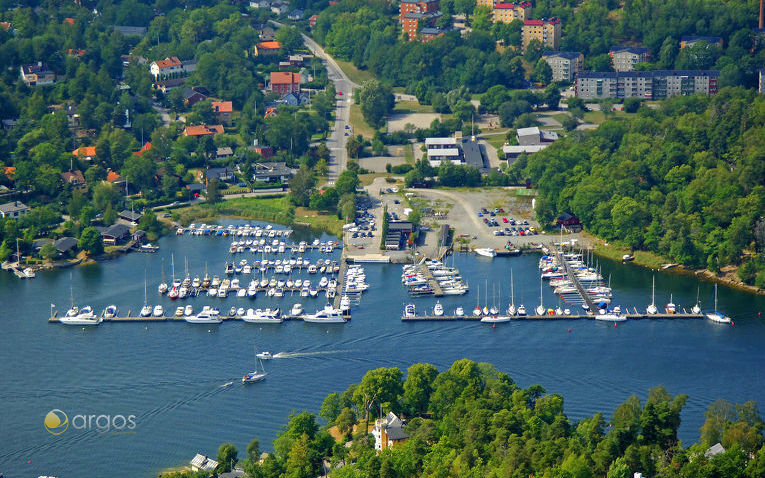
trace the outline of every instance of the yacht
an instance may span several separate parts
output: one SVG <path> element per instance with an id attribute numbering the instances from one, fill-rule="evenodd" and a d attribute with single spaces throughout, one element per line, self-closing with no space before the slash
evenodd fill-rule
<path id="1" fill-rule="evenodd" d="M 527 314 L 527 312 L 525 306 L 522 304 L 518 306 L 517 311 L 517 315 L 520 316 L 526 316 Z"/>
<path id="2" fill-rule="evenodd" d="M 476 306 L 473 310 L 473 316 L 475 316 L 477 317 L 482 315 L 482 311 L 480 307 L 478 306 Z"/>
<path id="3" fill-rule="evenodd" d="M 665 307 L 665 312 L 668 314 L 676 314 L 676 304 L 673 303 L 673 298 L 671 293 L 670 301 Z"/>
<path id="4" fill-rule="evenodd" d="M 292 307 L 290 311 L 290 315 L 294 317 L 295 317 L 299 316 L 303 314 L 303 308 L 301 303 L 297 303 L 292 306 Z"/>
<path id="5" fill-rule="evenodd" d="M 175 314 L 173 314 L 177 317 L 183 317 L 184 315 L 184 307 L 182 306 L 178 306 L 175 311 Z"/>
<path id="6" fill-rule="evenodd" d="M 715 284 L 714 311 L 709 313 L 705 314 L 706 318 L 716 323 L 727 324 L 733 323 L 732 322 L 731 318 L 717 311 L 717 284 Z"/>
<path id="7" fill-rule="evenodd" d="M 115 318 L 118 312 L 118 309 L 116 305 L 110 305 L 105 308 L 104 313 L 104 317 L 107 318 Z"/>
<path id="8" fill-rule="evenodd" d="M 596 314 L 594 318 L 601 321 L 618 322 L 622 322 L 627 320 L 627 316 L 616 310 L 608 311 L 601 309 L 599 314 Z"/>
<path id="9" fill-rule="evenodd" d="M 256 355 L 259 359 L 264 360 L 269 360 L 274 358 L 274 355 L 272 354 L 268 351 L 263 351 L 265 352 L 257 353 Z"/>
<path id="10" fill-rule="evenodd" d="M 102 322 L 102 318 L 95 315 L 91 306 L 85 306 L 79 309 L 73 306 L 65 316 L 60 318 L 59 322 L 65 325 L 85 326 L 94 325 L 98 325 Z"/>
<path id="11" fill-rule="evenodd" d="M 351 305 L 349 297 L 345 295 L 344 294 L 341 298 L 340 305 L 340 309 L 344 312 L 348 312 L 346 311 L 350 310 Z"/>
<path id="12" fill-rule="evenodd" d="M 507 314 L 511 316 L 512 316 L 516 315 L 517 309 L 516 311 L 516 307 L 514 303 L 514 289 L 513 272 L 511 268 L 511 301 L 507 309 Z"/>
<path id="13" fill-rule="evenodd" d="M 344 323 L 348 321 L 343 317 L 343 312 L 339 309 L 333 308 L 330 304 L 326 304 L 324 308 L 318 311 L 314 314 L 307 314 L 303 316 L 303 321 L 311 323 Z"/>
<path id="14" fill-rule="evenodd" d="M 508 322 L 512 319 L 511 318 L 510 316 L 489 315 L 481 318 L 480 321 L 483 323 L 501 323 Z"/>
<path id="15" fill-rule="evenodd" d="M 496 256 L 496 252 L 494 249 L 488 248 L 479 248 L 474 250 L 474 252 L 479 255 L 486 257 L 492 258 Z"/>
<path id="16" fill-rule="evenodd" d="M 647 305 L 646 311 L 647 315 L 655 315 L 658 313 L 658 309 L 655 304 L 654 296 L 655 288 L 655 276 L 652 280 L 652 299 L 651 303 L 648 307 Z"/>
<path id="17" fill-rule="evenodd" d="M 163 294 L 167 293 L 168 289 L 168 284 L 164 281 L 160 283 L 158 287 L 158 293 L 162 295 Z"/>
<path id="18" fill-rule="evenodd" d="M 280 315 L 280 309 L 276 309 L 272 310 L 268 308 L 264 310 L 260 309 L 253 310 L 251 307 L 242 317 L 243 321 L 248 323 L 271 324 L 279 324 L 283 322 L 283 320 Z"/>
<path id="19" fill-rule="evenodd" d="M 433 311 L 434 316 L 443 316 L 444 312 L 443 306 L 440 303 L 440 301 L 437 301 L 436 305 L 434 306 Z"/>
<path id="20" fill-rule="evenodd" d="M 460 306 L 455 309 L 455 315 L 458 316 L 464 316 L 464 311 L 463 307 Z"/>
<path id="21" fill-rule="evenodd" d="M 199 314 L 195 315 L 187 316 L 184 319 L 186 322 L 194 324 L 219 324 L 222 322 L 222 318 L 211 309 L 207 308 L 202 310 Z"/>
<path id="22" fill-rule="evenodd" d="M 242 317 L 244 314 L 245 316 L 245 309 L 242 307 L 238 307 L 240 308 L 236 309 L 236 316 L 238 317 Z"/>
<path id="23" fill-rule="evenodd" d="M 183 310 L 183 315 L 186 316 L 191 316 L 193 313 L 193 307 L 189 304 L 188 306 L 187 304 Z"/>
<path id="24" fill-rule="evenodd" d="M 152 315 L 156 317 L 160 317 L 163 316 L 164 312 L 163 307 L 162 305 L 156 305 L 153 309 Z"/>
<path id="25" fill-rule="evenodd" d="M 256 349 L 256 367 L 254 371 L 249 372 L 244 375 L 242 379 L 242 383 L 254 383 L 262 381 L 266 378 L 267 374 L 264 368 L 261 360 L 257 353 Z"/>
<path id="26" fill-rule="evenodd" d="M 145 304 L 142 308 L 140 312 L 140 316 L 143 317 L 148 317 L 152 315 L 153 309 L 151 305 Z"/>
<path id="27" fill-rule="evenodd" d="M 697 298 L 696 302 L 692 308 L 691 311 L 692 314 L 699 315 L 703 312 L 702 311 L 699 304 L 699 289 L 697 286 Z"/>
<path id="28" fill-rule="evenodd" d="M 407 317 L 415 317 L 416 314 L 415 305 L 410 303 L 405 306 L 404 312 L 404 316 Z"/>

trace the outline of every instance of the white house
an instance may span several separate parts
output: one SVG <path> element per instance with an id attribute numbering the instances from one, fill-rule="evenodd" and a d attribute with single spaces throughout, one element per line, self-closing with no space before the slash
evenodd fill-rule
<path id="1" fill-rule="evenodd" d="M 409 436 L 403 431 L 404 422 L 391 411 L 385 418 L 376 420 L 372 433 L 375 439 L 375 450 L 380 451 L 387 448 L 390 448 L 406 440 Z"/>
<path id="2" fill-rule="evenodd" d="M 457 165 L 462 164 L 464 161 L 461 152 L 459 148 L 457 139 L 453 137 L 434 137 L 432 138 L 426 138 L 425 142 L 427 151 L 427 155 L 430 166 L 435 167 L 439 167 L 442 161 L 448 160 Z"/>

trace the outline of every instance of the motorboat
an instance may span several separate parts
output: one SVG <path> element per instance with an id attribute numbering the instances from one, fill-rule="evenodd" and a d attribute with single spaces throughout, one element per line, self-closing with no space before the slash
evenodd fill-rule
<path id="1" fill-rule="evenodd" d="M 67 314 L 59 319 L 59 322 L 65 325 L 83 326 L 98 325 L 102 322 L 102 318 L 95 315 L 91 306 L 85 306 L 70 315 L 76 307 L 72 307 Z"/>
<path id="2" fill-rule="evenodd" d="M 177 317 L 183 317 L 184 315 L 184 307 L 182 306 L 178 306 L 175 311 L 175 314 L 173 314 Z"/>
<path id="3" fill-rule="evenodd" d="M 301 303 L 297 303 L 292 306 L 292 307 L 290 311 L 290 315 L 294 317 L 295 317 L 299 316 L 303 314 L 303 308 Z"/>
<path id="4" fill-rule="evenodd" d="M 715 284 L 714 310 L 715 311 L 705 314 L 706 318 L 716 323 L 724 324 L 728 324 L 732 323 L 731 318 L 717 311 L 717 284 Z"/>
<path id="5" fill-rule="evenodd" d="M 326 304 L 322 310 L 318 310 L 315 314 L 307 314 L 303 316 L 303 321 L 310 323 L 344 323 L 348 321 L 343 317 L 343 313 L 340 309 L 336 309 L 329 304 Z"/>
<path id="6" fill-rule="evenodd" d="M 231 307 L 229 310 L 229 316 L 231 317 L 236 316 L 236 307 Z"/>
<path id="7" fill-rule="evenodd" d="M 254 310 L 251 308 L 246 311 L 246 313 L 241 317 L 244 322 L 250 323 L 269 324 L 279 324 L 283 322 L 283 320 L 280 315 L 280 309 L 276 309 L 272 310 L 268 308 L 264 310 L 260 309 Z"/>
<path id="8" fill-rule="evenodd" d="M 245 315 L 245 309 L 242 307 L 238 307 L 240 308 L 236 309 L 236 316 L 241 317 L 244 315 Z"/>
<path id="9" fill-rule="evenodd" d="M 464 316 L 464 311 L 463 307 L 460 306 L 455 309 L 455 316 Z"/>
<path id="10" fill-rule="evenodd" d="M 415 317 L 416 313 L 415 305 L 410 303 L 405 306 L 404 312 L 404 316 L 407 317 Z"/>
<path id="11" fill-rule="evenodd" d="M 155 306 L 154 306 L 152 314 L 155 317 L 159 317 L 163 316 L 164 312 L 163 307 L 162 305 L 157 305 Z"/>
<path id="12" fill-rule="evenodd" d="M 187 304 L 183 310 L 183 315 L 186 316 L 191 316 L 193 313 L 193 307 L 189 304 L 188 306 Z"/>
<path id="13" fill-rule="evenodd" d="M 671 293 L 670 301 L 665 307 L 665 312 L 668 314 L 676 314 L 676 305 L 673 301 L 673 298 Z"/>
<path id="14" fill-rule="evenodd" d="M 164 281 L 158 285 L 158 292 L 159 294 L 163 294 L 167 293 L 168 289 L 168 284 Z"/>
<path id="15" fill-rule="evenodd" d="M 188 323 L 195 324 L 220 324 L 223 320 L 219 315 L 214 313 L 211 309 L 205 309 L 196 315 L 187 316 L 183 319 Z"/>
<path id="16" fill-rule="evenodd" d="M 115 318 L 118 312 L 118 309 L 116 305 L 110 305 L 105 308 L 104 313 L 104 318 Z"/>
<path id="17" fill-rule="evenodd" d="M 622 322 L 627 320 L 627 317 L 619 311 L 614 310 L 610 311 L 605 310 L 601 309 L 599 313 L 594 316 L 596 320 L 612 322 Z"/>
<path id="18" fill-rule="evenodd" d="M 496 252 L 494 249 L 488 248 L 476 248 L 474 252 L 479 255 L 486 257 L 493 258 L 496 256 Z"/>
<path id="19" fill-rule="evenodd" d="M 518 306 L 517 311 L 517 315 L 520 316 L 526 316 L 527 314 L 527 312 L 525 306 L 522 304 Z"/>
<path id="20" fill-rule="evenodd" d="M 256 349 L 256 367 L 254 371 L 249 372 L 244 375 L 242 379 L 242 383 L 256 383 L 262 381 L 266 378 L 267 374 L 263 366 L 261 358 L 258 355 Z"/>
<path id="21" fill-rule="evenodd" d="M 256 354 L 257 357 L 262 360 L 269 360 L 274 358 L 273 353 L 272 355 L 269 351 L 266 351 Z"/>
<path id="22" fill-rule="evenodd" d="M 343 295 L 341 298 L 340 305 L 340 309 L 344 312 L 348 312 L 346 311 L 350 310 L 351 304 L 349 297 L 347 295 Z"/>
<path id="23" fill-rule="evenodd" d="M 481 318 L 480 321 L 483 323 L 501 323 L 508 322 L 511 320 L 511 316 L 489 315 Z"/>
<path id="24" fill-rule="evenodd" d="M 482 311 L 480 307 L 478 306 L 476 306 L 473 310 L 473 316 L 475 316 L 477 317 L 482 315 Z"/>
<path id="25" fill-rule="evenodd" d="M 153 309 L 151 305 L 146 304 L 141 308 L 140 315 L 142 317 L 148 317 L 152 315 Z"/>
<path id="26" fill-rule="evenodd" d="M 440 301 L 437 301 L 436 305 L 434 306 L 433 311 L 434 316 L 443 316 L 444 312 L 443 306 L 440 303 Z"/>

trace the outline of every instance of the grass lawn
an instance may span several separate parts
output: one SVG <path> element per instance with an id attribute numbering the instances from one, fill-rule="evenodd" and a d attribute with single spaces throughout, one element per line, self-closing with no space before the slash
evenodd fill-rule
<path id="1" fill-rule="evenodd" d="M 351 62 L 347 62 L 339 60 L 336 60 L 337 63 L 348 77 L 352 81 L 360 85 L 365 81 L 377 78 L 370 72 L 365 70 L 360 70 L 354 66 Z"/>
<path id="2" fill-rule="evenodd" d="M 179 208 L 173 211 L 174 217 L 177 215 L 178 220 L 184 225 L 203 219 L 212 219 L 218 216 L 231 216 L 275 222 L 282 224 L 291 224 L 294 218 L 294 208 L 285 195 L 278 197 L 238 198 L 221 201 L 215 204 L 199 204 L 183 208 Z"/>
<path id="3" fill-rule="evenodd" d="M 433 107 L 430 105 L 422 105 L 416 101 L 400 101 L 395 103 L 393 113 L 405 114 L 406 113 L 434 113 Z"/>
<path id="4" fill-rule="evenodd" d="M 407 164 L 414 165 L 413 145 L 409 144 L 405 144 L 407 145 L 403 145 L 404 157 L 405 160 Z"/>
<path id="5" fill-rule="evenodd" d="M 615 261 L 621 261 L 623 256 L 633 252 L 630 248 L 619 244 L 608 243 L 608 245 L 601 243 L 595 243 L 594 252 L 598 255 L 609 258 Z M 658 269 L 663 265 L 668 263 L 672 263 L 673 261 L 650 252 L 644 251 L 634 251 L 634 262 L 639 265 L 651 268 Z"/>
<path id="6" fill-rule="evenodd" d="M 506 136 L 504 135 L 491 135 L 493 136 L 488 136 L 484 138 L 491 146 L 495 148 L 495 149 L 500 147 L 503 146 L 506 140 Z"/>
<path id="7" fill-rule="evenodd" d="M 376 178 L 383 177 L 383 178 L 388 177 L 392 177 L 392 175 L 386 172 L 380 172 L 382 173 L 377 173 L 359 174 L 359 178 L 361 185 L 366 186 L 370 185 Z M 393 182 L 389 184 L 394 184 Z"/>
<path id="8" fill-rule="evenodd" d="M 294 211 L 295 218 L 294 222 L 300 224 L 306 224 L 314 228 L 329 232 L 339 237 L 342 237 L 342 227 L 345 223 L 337 218 L 337 214 L 311 210 L 303 207 L 297 207 Z"/>
<path id="9" fill-rule="evenodd" d="M 549 115 L 557 121 L 562 124 L 566 119 L 570 118 L 571 115 L 567 113 L 559 113 L 557 114 Z"/>
<path id="10" fill-rule="evenodd" d="M 360 134 L 366 138 L 371 139 L 374 135 L 374 129 L 369 125 L 367 123 L 363 117 L 360 107 L 355 103 L 350 105 L 350 111 L 349 122 L 355 135 Z"/>

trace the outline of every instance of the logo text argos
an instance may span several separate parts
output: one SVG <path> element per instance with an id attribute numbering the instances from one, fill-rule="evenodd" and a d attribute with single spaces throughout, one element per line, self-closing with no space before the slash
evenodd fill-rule
<path id="1" fill-rule="evenodd" d="M 64 412 L 58 409 L 54 409 L 47 413 L 44 421 L 44 425 L 47 431 L 54 435 L 59 435 L 68 429 L 69 426 L 77 430 L 94 430 L 100 433 L 117 432 L 132 432 L 136 427 L 136 416 L 134 415 L 80 414 L 73 415 L 70 421 Z"/>

